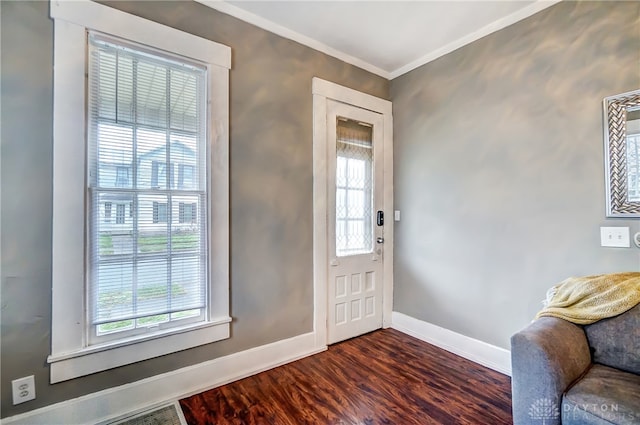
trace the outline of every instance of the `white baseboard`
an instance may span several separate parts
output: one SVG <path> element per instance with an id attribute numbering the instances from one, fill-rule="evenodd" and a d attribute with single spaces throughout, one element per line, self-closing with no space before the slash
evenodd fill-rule
<path id="1" fill-rule="evenodd" d="M 131 383 L 62 402 L 3 419 L 1 424 L 27 424 L 31 425 L 44 424 L 94 424 L 151 406 L 189 396 L 326 350 L 326 346 L 317 346 L 315 332 L 305 334 L 257 347 Z"/>
<path id="2" fill-rule="evenodd" d="M 392 328 L 434 345 L 455 354 L 504 374 L 511 376 L 511 358 L 510 351 L 469 337 L 395 311 L 392 314 Z"/>

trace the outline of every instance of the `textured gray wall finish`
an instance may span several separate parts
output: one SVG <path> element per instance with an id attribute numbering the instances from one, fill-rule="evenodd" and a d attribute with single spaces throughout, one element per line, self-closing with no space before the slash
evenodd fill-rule
<path id="1" fill-rule="evenodd" d="M 629 226 L 632 234 L 640 230 L 639 220 L 605 219 L 602 101 L 606 96 L 640 88 L 640 2 L 563 2 L 440 58 L 392 81 L 391 92 L 394 109 L 395 208 L 402 211 L 402 222 L 396 223 L 394 310 L 503 348 L 509 348 L 509 336 L 527 324 L 535 315 L 548 288 L 569 276 L 640 270 L 640 251 L 635 247 L 623 249 L 601 248 L 599 226 Z"/>
<path id="2" fill-rule="evenodd" d="M 1 7 L 2 121 L 1 195 L 2 305 L 1 387 L 2 397 L 1 413 L 4 417 L 144 378 L 311 331 L 313 314 L 312 237 L 312 77 L 317 76 L 383 98 L 388 98 L 389 82 L 382 78 L 193 2 L 115 2 L 109 5 L 232 47 L 232 69 L 230 74 L 231 292 L 232 337 L 227 340 L 50 386 L 46 358 L 50 351 L 51 286 L 53 23 L 48 16 L 48 1 L 35 2 L 3 2 Z M 11 379 L 35 374 L 37 399 L 18 406 L 11 406 Z"/>

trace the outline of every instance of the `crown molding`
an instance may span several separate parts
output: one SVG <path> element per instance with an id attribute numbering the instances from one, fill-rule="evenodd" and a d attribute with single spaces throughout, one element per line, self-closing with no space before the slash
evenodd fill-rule
<path id="1" fill-rule="evenodd" d="M 520 21 L 562 1 L 560 0 L 538 0 L 530 5 L 513 13 L 495 21 L 467 35 L 430 52 L 419 58 L 389 73 L 390 80 L 394 79 L 419 67 L 434 60 L 488 35 Z"/>
<path id="2" fill-rule="evenodd" d="M 392 71 L 387 71 L 356 57 L 329 46 L 313 38 L 304 35 L 250 12 L 221 0 L 194 0 L 199 3 L 275 34 L 294 41 L 382 77 L 391 80 L 409 72 L 421 66 L 490 34 L 513 24 L 560 2 L 562 0 L 537 0 L 533 3 L 513 13 L 495 21 L 469 34 L 428 53 L 413 61 Z"/>
<path id="3" fill-rule="evenodd" d="M 218 11 L 234 17 L 272 33 L 299 43 L 333 57 L 382 77 L 386 79 L 390 79 L 390 73 L 363 60 L 331 47 L 313 38 L 304 35 L 262 17 L 220 0 L 195 0 L 195 1 Z"/>

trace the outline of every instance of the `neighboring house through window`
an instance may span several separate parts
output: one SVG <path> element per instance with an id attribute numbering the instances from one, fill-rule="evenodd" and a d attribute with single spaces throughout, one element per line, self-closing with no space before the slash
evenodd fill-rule
<path id="1" fill-rule="evenodd" d="M 54 194 L 52 352 L 49 360 L 53 383 L 220 340 L 229 337 L 228 258 L 228 78 L 230 48 L 90 1 L 66 2 L 51 1 L 51 15 L 55 19 L 54 80 Z M 216 138 L 211 141 L 211 127 L 216 128 Z M 223 167 L 208 167 L 212 159 Z M 215 227 L 215 239 L 207 234 Z M 111 217 L 115 204 L 115 222 Z"/>

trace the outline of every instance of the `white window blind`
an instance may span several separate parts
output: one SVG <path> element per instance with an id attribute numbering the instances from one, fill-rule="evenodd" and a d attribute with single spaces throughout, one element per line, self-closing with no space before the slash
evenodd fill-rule
<path id="1" fill-rule="evenodd" d="M 178 57 L 149 50 L 96 33 L 89 33 L 88 168 L 89 229 L 88 318 L 94 329 L 92 338 L 146 332 L 151 326 L 165 328 L 205 320 L 207 312 L 207 196 L 206 142 L 207 110 L 206 93 L 207 67 Z"/>

